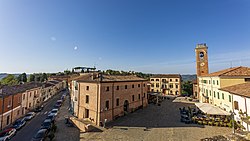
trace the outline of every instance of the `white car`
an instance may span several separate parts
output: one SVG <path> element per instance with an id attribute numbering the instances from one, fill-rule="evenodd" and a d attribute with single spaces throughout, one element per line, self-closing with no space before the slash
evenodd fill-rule
<path id="1" fill-rule="evenodd" d="M 58 113 L 58 109 L 53 109 L 47 114 L 51 115 L 55 115 L 56 117 Z"/>
<path id="2" fill-rule="evenodd" d="M 30 112 L 26 114 L 24 118 L 26 121 L 29 120 L 30 120 L 35 116 L 35 112 Z"/>
<path id="3" fill-rule="evenodd" d="M 0 141 L 6 141 L 11 139 L 16 133 L 16 129 L 14 128 L 9 128 L 5 130 L 0 133 Z"/>

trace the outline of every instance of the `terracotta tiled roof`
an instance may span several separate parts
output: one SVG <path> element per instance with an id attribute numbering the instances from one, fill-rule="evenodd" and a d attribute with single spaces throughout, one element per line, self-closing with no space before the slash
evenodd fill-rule
<path id="1" fill-rule="evenodd" d="M 59 82 L 60 81 L 52 80 L 47 82 L 53 84 L 58 84 Z"/>
<path id="2" fill-rule="evenodd" d="M 99 81 L 106 82 L 110 82 L 125 81 L 145 81 L 147 80 L 133 75 L 128 75 L 124 76 L 118 75 L 99 75 L 98 77 L 98 74 L 94 74 L 94 75 L 91 73 L 87 73 L 84 75 L 82 75 L 74 79 L 75 80 L 79 82 L 84 81 L 101 82 Z"/>
<path id="3" fill-rule="evenodd" d="M 246 67 L 245 67 L 239 66 L 241 67 L 235 67 L 223 70 L 208 74 L 209 75 L 203 75 L 206 77 L 221 76 L 250 76 L 250 68 Z"/>
<path id="4" fill-rule="evenodd" d="M 30 82 L 31 83 L 19 84 L 21 85 L 7 86 L 3 86 L 2 89 L 2 95 L 9 95 L 25 92 L 27 90 L 33 89 L 38 87 L 42 87 L 42 83 Z"/>
<path id="5" fill-rule="evenodd" d="M 230 93 L 242 96 L 249 97 L 250 99 L 250 84 L 248 81 L 247 83 L 239 84 L 227 87 L 226 87 L 219 89 L 227 92 L 231 92 Z"/>
<path id="6" fill-rule="evenodd" d="M 181 75 L 179 74 L 158 74 L 151 76 L 151 78 L 181 78 Z"/>

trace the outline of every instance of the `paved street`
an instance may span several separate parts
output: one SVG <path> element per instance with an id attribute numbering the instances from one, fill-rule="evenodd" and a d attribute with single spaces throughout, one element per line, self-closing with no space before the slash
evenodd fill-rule
<path id="1" fill-rule="evenodd" d="M 27 122 L 25 126 L 17 132 L 17 134 L 10 140 L 13 141 L 30 141 L 32 138 L 40 128 L 41 124 L 45 119 L 47 115 L 47 113 L 51 110 L 58 99 L 62 96 L 63 92 L 61 92 L 50 99 L 44 104 L 44 108 L 41 112 L 37 113 L 37 114 L 34 118 Z"/>
<path id="2" fill-rule="evenodd" d="M 98 140 L 103 141 L 121 140 L 150 141 L 154 140 L 161 141 L 198 141 L 203 138 L 210 137 L 218 135 L 222 135 L 231 133 L 231 128 L 217 127 L 204 126 L 193 124 L 185 124 L 180 122 L 179 106 L 180 107 L 186 106 L 190 106 L 194 104 L 180 103 L 172 102 L 172 100 L 164 100 L 161 106 L 153 105 L 149 105 L 146 109 L 140 110 L 134 113 L 129 114 L 128 116 L 122 117 L 113 122 L 107 125 L 111 128 L 103 132 L 89 133 L 85 133 L 81 134 L 81 140 L 88 141 Z"/>
<path id="3" fill-rule="evenodd" d="M 58 115 L 56 119 L 57 130 L 55 134 L 55 141 L 79 141 L 79 137 L 80 133 L 79 129 L 76 127 L 68 127 L 65 123 L 65 116 L 73 116 L 68 112 L 69 104 L 69 100 L 70 102 L 69 95 L 67 95 L 65 101 L 64 101 L 62 106 L 61 107 Z"/>

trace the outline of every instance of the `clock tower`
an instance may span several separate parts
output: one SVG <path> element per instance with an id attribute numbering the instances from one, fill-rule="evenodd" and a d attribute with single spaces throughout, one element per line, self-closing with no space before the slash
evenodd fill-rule
<path id="1" fill-rule="evenodd" d="M 198 44 L 195 49 L 196 57 L 196 68 L 197 76 L 201 76 L 206 75 L 209 73 L 208 66 L 208 59 L 207 50 L 208 48 L 206 44 L 204 43 L 202 44 Z"/>

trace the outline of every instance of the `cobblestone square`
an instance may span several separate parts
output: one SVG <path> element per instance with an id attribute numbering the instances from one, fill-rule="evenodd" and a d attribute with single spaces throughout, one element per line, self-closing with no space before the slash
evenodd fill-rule
<path id="1" fill-rule="evenodd" d="M 172 102 L 172 100 L 165 99 L 161 104 L 161 106 L 151 104 L 146 108 L 142 110 L 139 110 L 126 116 L 120 118 L 112 122 L 107 124 L 109 128 L 103 132 L 97 132 L 83 133 L 80 135 L 80 139 L 86 141 L 94 141 L 92 140 L 101 141 L 113 141 L 111 140 L 118 141 L 150 141 L 154 140 L 161 141 L 197 141 L 203 138 L 215 136 L 220 135 L 230 134 L 232 130 L 230 128 L 222 127 L 207 126 L 192 124 L 187 124 L 180 122 L 179 108 L 185 106 L 191 106 L 195 104 L 182 103 Z"/>

